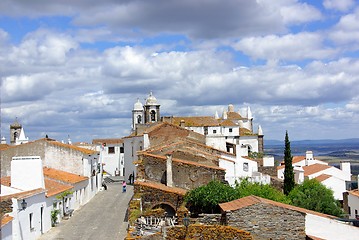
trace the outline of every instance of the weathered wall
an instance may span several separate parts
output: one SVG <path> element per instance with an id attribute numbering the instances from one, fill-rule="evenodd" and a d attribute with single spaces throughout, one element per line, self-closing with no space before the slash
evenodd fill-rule
<path id="1" fill-rule="evenodd" d="M 135 184 L 134 187 L 134 191 L 135 193 L 139 193 L 141 196 L 143 207 L 143 211 L 146 211 L 147 209 L 151 209 L 157 205 L 163 203 L 169 204 L 169 205 L 173 207 L 175 211 L 178 209 L 183 202 L 183 196 L 179 194 L 173 192 L 173 193 L 160 190 L 160 189 L 153 188 L 141 185 Z"/>
<path id="2" fill-rule="evenodd" d="M 258 203 L 235 211 L 226 213 L 227 224 L 234 227 L 250 232 L 255 239 L 287 239 L 285 240 L 293 239 L 293 240 L 306 238 L 305 227 L 305 214 L 279 207 L 270 205 L 271 204 Z"/>
<path id="3" fill-rule="evenodd" d="M 216 179 L 221 181 L 224 179 L 225 171 L 219 169 L 187 164 L 185 163 L 177 162 L 173 160 L 172 168 L 173 180 L 173 186 L 189 190 L 206 184 L 212 180 Z M 141 155 L 142 161 L 138 168 L 138 178 L 140 178 L 156 182 L 161 183 L 165 177 L 166 165 L 166 159 L 147 155 Z"/>
<path id="4" fill-rule="evenodd" d="M 11 147 L 1 151 L 1 176 L 10 176 L 11 170 L 11 163 L 12 157 L 19 156 L 40 156 L 42 160 L 43 159 L 45 158 L 45 143 L 43 142 L 32 142 L 34 143 L 30 143 L 14 146 Z"/>

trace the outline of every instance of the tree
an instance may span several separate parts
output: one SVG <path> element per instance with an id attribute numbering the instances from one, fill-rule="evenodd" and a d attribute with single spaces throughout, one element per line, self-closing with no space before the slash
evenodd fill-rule
<path id="1" fill-rule="evenodd" d="M 290 200 L 281 192 L 274 188 L 273 186 L 265 184 L 256 183 L 252 183 L 247 180 L 248 179 L 245 179 L 241 180 L 240 184 L 236 184 L 235 189 L 237 198 L 240 198 L 252 195 L 268 199 L 275 201 L 289 204 Z"/>
<path id="2" fill-rule="evenodd" d="M 305 180 L 302 184 L 298 185 L 290 192 L 288 196 L 291 200 L 293 205 L 315 211 L 331 215 L 338 216 L 342 216 L 343 212 L 338 201 L 334 199 L 333 192 L 332 190 L 327 188 L 322 184 L 315 179 Z"/>
<path id="3" fill-rule="evenodd" d="M 288 135 L 288 133 L 286 130 L 285 140 L 284 159 L 285 168 L 284 173 L 284 188 L 283 188 L 285 196 L 286 195 L 288 195 L 294 187 L 295 185 L 294 177 L 294 173 L 292 163 L 292 159 L 290 143 Z"/>
<path id="4" fill-rule="evenodd" d="M 231 201 L 237 198 L 235 190 L 230 186 L 221 182 L 217 181 L 212 181 L 205 185 L 201 186 L 188 192 L 185 197 L 185 201 L 186 201 L 189 207 L 191 212 L 198 213 L 218 213 L 219 209 L 218 204 L 221 203 Z"/>

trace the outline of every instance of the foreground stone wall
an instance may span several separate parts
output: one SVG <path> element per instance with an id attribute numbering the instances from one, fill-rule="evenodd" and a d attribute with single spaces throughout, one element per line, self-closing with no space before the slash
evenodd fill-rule
<path id="1" fill-rule="evenodd" d="M 291 210 L 271 205 L 270 204 L 258 203 L 235 211 L 226 213 L 226 221 L 228 225 L 240 229 L 242 229 L 251 233 L 255 239 L 287 239 L 285 240 L 293 239 L 293 240 L 306 238 L 305 229 L 305 214 Z"/>
<path id="2" fill-rule="evenodd" d="M 153 188 L 141 185 L 135 184 L 134 187 L 134 191 L 135 193 L 139 193 L 141 196 L 143 207 L 143 211 L 145 211 L 154 207 L 155 207 L 160 204 L 167 204 L 174 208 L 175 211 L 180 207 L 183 202 L 183 196 L 179 194 L 173 192 L 173 193 L 160 190 L 160 189 Z"/>

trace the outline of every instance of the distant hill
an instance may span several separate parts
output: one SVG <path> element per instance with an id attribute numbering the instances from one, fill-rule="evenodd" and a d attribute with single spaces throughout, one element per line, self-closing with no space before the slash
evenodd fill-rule
<path id="1" fill-rule="evenodd" d="M 352 144 L 358 144 L 359 146 L 359 138 L 352 138 L 348 139 L 344 139 L 336 140 L 331 139 L 313 140 L 307 140 L 291 141 L 291 145 L 305 145 L 309 146 L 314 145 L 330 145 L 335 144 L 339 145 Z M 284 147 L 284 139 L 283 141 L 275 140 L 265 140 L 265 145 L 283 145 Z"/>

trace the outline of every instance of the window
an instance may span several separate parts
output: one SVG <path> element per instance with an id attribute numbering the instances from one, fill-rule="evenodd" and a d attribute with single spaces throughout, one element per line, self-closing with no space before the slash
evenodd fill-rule
<path id="1" fill-rule="evenodd" d="M 351 209 L 349 205 L 348 207 L 348 212 L 350 216 L 351 214 Z"/>
<path id="2" fill-rule="evenodd" d="M 243 170 L 247 172 L 248 172 L 248 167 L 249 167 L 248 163 L 243 163 Z"/>
<path id="3" fill-rule="evenodd" d="M 204 127 L 204 135 L 208 135 L 208 127 Z"/>
<path id="4" fill-rule="evenodd" d="M 33 231 L 34 230 L 33 221 L 33 213 L 30 213 L 29 216 L 29 221 L 30 225 L 29 223 L 30 227 L 30 231 Z"/>
<path id="5" fill-rule="evenodd" d="M 114 154 L 115 152 L 115 147 L 108 147 L 108 153 L 110 154 Z"/>
<path id="6" fill-rule="evenodd" d="M 120 147 L 120 153 L 124 153 L 124 147 Z"/>
<path id="7" fill-rule="evenodd" d="M 153 109 L 150 113 L 151 117 L 151 121 L 154 122 L 156 121 L 156 113 Z"/>
<path id="8" fill-rule="evenodd" d="M 217 132 L 217 130 L 213 130 L 213 134 L 216 134 Z"/>
<path id="9" fill-rule="evenodd" d="M 230 134 L 233 130 L 232 128 L 229 128 L 229 129 Z"/>
<path id="10" fill-rule="evenodd" d="M 355 218 L 359 217 L 358 216 L 358 211 L 359 210 L 355 209 Z"/>
<path id="11" fill-rule="evenodd" d="M 139 125 L 142 121 L 142 119 L 141 115 L 138 115 L 137 118 L 137 122 Z"/>

